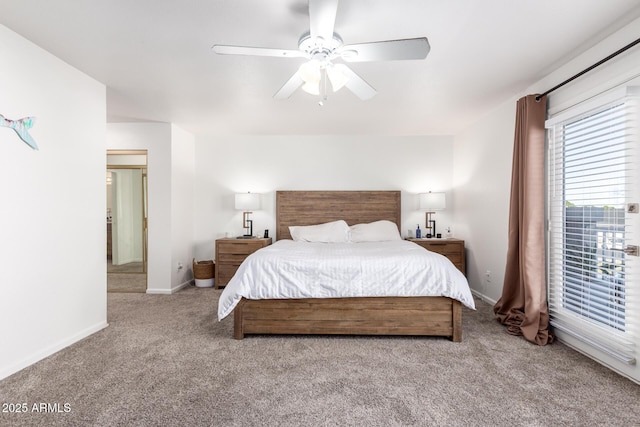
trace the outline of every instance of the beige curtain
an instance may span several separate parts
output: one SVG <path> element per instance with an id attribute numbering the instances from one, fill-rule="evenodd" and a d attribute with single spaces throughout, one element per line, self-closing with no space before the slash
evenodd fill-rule
<path id="1" fill-rule="evenodd" d="M 546 96 L 536 101 L 536 95 L 529 95 L 518 100 L 517 105 L 512 172 L 507 261 L 502 296 L 493 308 L 498 320 L 507 327 L 507 333 L 524 336 L 527 340 L 539 345 L 545 345 L 553 341 L 553 336 L 549 331 L 549 320 L 546 293 L 544 227 L 545 185 L 544 171 Z"/>

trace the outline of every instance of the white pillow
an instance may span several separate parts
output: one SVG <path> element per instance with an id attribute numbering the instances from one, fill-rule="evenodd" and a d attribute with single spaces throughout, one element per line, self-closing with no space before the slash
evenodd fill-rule
<path id="1" fill-rule="evenodd" d="M 343 220 L 336 221 L 317 225 L 303 226 L 290 226 L 289 229 L 291 236 L 294 241 L 316 242 L 329 243 L 337 243 L 348 242 L 349 236 L 349 225 Z"/>
<path id="2" fill-rule="evenodd" d="M 392 241 L 397 240 L 402 240 L 396 224 L 387 220 L 382 220 L 364 224 L 357 224 L 350 227 L 350 241 L 355 243 L 362 242 Z"/>

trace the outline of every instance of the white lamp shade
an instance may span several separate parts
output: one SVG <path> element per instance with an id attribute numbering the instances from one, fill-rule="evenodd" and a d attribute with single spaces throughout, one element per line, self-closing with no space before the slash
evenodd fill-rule
<path id="1" fill-rule="evenodd" d="M 298 74 L 306 83 L 313 84 L 317 84 L 320 82 L 321 78 L 320 63 L 316 60 L 311 60 L 301 65 L 298 70 Z"/>
<path id="2" fill-rule="evenodd" d="M 445 193 L 441 192 L 436 193 L 432 192 L 427 193 L 423 193 L 419 194 L 419 210 L 430 211 L 444 210 L 446 207 L 446 202 Z"/>
<path id="3" fill-rule="evenodd" d="M 303 83 L 302 90 L 312 95 L 319 95 L 320 93 L 320 86 L 319 82 L 315 83 L 313 82 Z"/>
<path id="4" fill-rule="evenodd" d="M 299 68 L 297 73 L 301 79 L 305 82 L 301 89 L 308 93 L 314 95 L 320 95 L 320 84 L 321 76 L 320 63 L 316 60 L 312 60 L 302 64 Z"/>
<path id="5" fill-rule="evenodd" d="M 235 195 L 235 209 L 240 210 L 247 211 L 260 210 L 260 193 L 239 193 Z"/>
<path id="6" fill-rule="evenodd" d="M 331 65 L 326 68 L 327 74 L 332 86 L 333 91 L 336 92 L 342 88 L 349 80 L 345 73 L 345 69 L 348 68 L 343 64 L 337 64 L 335 65 Z"/>

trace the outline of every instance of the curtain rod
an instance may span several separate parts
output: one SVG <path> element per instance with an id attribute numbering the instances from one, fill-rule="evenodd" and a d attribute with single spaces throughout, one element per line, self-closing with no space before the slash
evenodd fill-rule
<path id="1" fill-rule="evenodd" d="M 536 96 L 535 100 L 538 101 L 544 96 L 554 91 L 567 84 L 590 71 L 606 62 L 622 53 L 636 45 L 640 42 L 640 37 L 634 41 L 615 52 L 580 72 L 550 89 L 541 94 Z"/>

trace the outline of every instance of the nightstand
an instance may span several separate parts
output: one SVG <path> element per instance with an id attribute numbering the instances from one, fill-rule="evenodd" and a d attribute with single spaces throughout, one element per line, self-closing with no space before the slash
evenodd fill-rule
<path id="1" fill-rule="evenodd" d="M 435 238 L 421 239 L 409 238 L 408 240 L 421 246 L 430 251 L 441 254 L 447 257 L 462 273 L 466 275 L 465 253 L 464 240 L 452 238 L 443 238 L 439 239 Z"/>
<path id="2" fill-rule="evenodd" d="M 216 239 L 215 245 L 216 261 L 214 288 L 218 288 L 227 285 L 230 280 L 236 272 L 241 263 L 245 260 L 247 256 L 258 250 L 271 244 L 273 239 L 269 238 L 241 239 L 229 238 Z"/>

